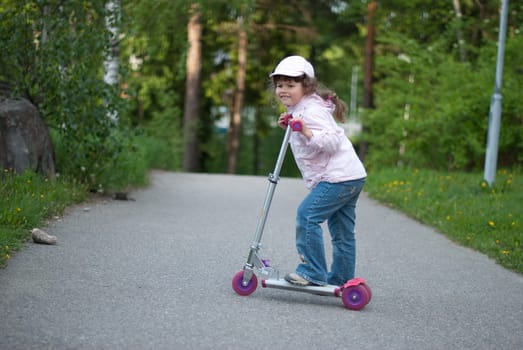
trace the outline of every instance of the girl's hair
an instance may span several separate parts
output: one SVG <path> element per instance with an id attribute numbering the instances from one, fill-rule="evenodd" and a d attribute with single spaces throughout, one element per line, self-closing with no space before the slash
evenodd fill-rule
<path id="1" fill-rule="evenodd" d="M 305 95 L 316 93 L 325 100 L 329 100 L 333 103 L 335 107 L 334 114 L 335 119 L 340 122 L 344 122 L 344 117 L 348 110 L 346 103 L 340 98 L 339 98 L 335 92 L 324 86 L 319 83 L 316 78 L 314 78 L 304 75 L 297 77 L 292 77 L 280 75 L 276 75 L 272 77 L 273 91 L 279 81 L 292 81 L 298 83 L 302 83 Z"/>

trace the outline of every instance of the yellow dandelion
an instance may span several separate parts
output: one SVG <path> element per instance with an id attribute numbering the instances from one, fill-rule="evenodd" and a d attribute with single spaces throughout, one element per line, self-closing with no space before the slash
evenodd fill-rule
<path id="1" fill-rule="evenodd" d="M 511 252 L 507 250 L 503 250 L 500 252 L 504 255 L 509 255 L 510 253 Z"/>
<path id="2" fill-rule="evenodd" d="M 495 222 L 491 220 L 488 222 L 489 227 L 490 226 L 491 227 L 495 227 Z"/>
<path id="3" fill-rule="evenodd" d="M 17 207 L 16 211 L 19 213 L 23 210 L 19 207 Z"/>
<path id="4" fill-rule="evenodd" d="M 484 190 L 487 186 L 487 183 L 484 181 L 482 183 L 481 181 L 481 186 Z"/>

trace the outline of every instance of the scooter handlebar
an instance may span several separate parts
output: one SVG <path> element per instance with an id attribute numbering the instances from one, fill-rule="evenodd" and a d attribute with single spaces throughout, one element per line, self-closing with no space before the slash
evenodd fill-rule
<path id="1" fill-rule="evenodd" d="M 301 131 L 302 129 L 302 122 L 299 120 L 292 121 L 290 120 L 294 117 L 290 114 L 287 114 L 284 119 L 284 124 L 286 125 L 290 125 L 291 129 L 296 132 Z"/>

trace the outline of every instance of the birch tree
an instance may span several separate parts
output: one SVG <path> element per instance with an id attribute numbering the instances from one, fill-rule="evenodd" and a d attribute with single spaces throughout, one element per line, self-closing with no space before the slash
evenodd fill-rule
<path id="1" fill-rule="evenodd" d="M 119 0 L 109 0 L 105 6 L 106 11 L 105 20 L 106 29 L 110 32 L 108 52 L 107 51 L 104 63 L 104 82 L 115 89 L 117 89 L 119 81 L 118 75 L 119 67 L 119 30 L 120 8 Z M 107 113 L 109 118 L 114 121 L 116 121 L 118 117 L 117 110 L 112 110 Z"/>

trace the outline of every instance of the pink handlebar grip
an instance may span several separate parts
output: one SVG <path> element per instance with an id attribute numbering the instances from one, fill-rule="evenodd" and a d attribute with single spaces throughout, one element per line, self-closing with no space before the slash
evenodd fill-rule
<path id="1" fill-rule="evenodd" d="M 289 121 L 294 117 L 290 114 L 287 114 L 284 119 L 284 124 L 288 126 L 290 122 L 290 126 L 293 131 L 301 131 L 302 129 L 302 125 L 301 121 L 298 120 L 294 121 Z"/>
<path id="2" fill-rule="evenodd" d="M 297 120 L 295 121 L 291 121 L 290 124 L 292 130 L 296 132 L 301 131 L 302 129 L 302 125 L 301 121 Z"/>

